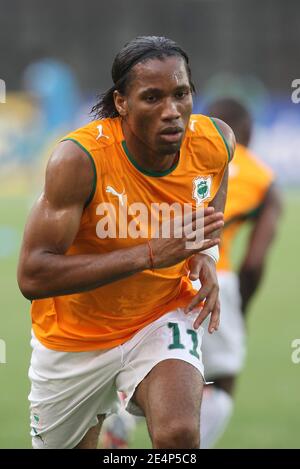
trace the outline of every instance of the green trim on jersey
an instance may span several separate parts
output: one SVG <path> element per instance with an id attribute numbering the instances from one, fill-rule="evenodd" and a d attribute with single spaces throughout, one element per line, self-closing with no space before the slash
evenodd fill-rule
<path id="1" fill-rule="evenodd" d="M 274 181 L 272 181 L 265 193 L 263 198 L 259 204 L 254 208 L 247 212 L 246 213 L 237 215 L 231 218 L 225 222 L 223 229 L 227 228 L 227 227 L 236 222 L 241 222 L 257 218 L 264 207 L 266 202 L 266 199 L 270 191 L 274 185 Z"/>
<path id="2" fill-rule="evenodd" d="M 161 171 L 147 170 L 141 167 L 134 159 L 130 153 L 125 140 L 122 141 L 122 146 L 125 153 L 132 165 L 140 172 L 147 176 L 156 177 L 161 177 L 165 176 L 169 174 L 175 170 L 179 162 L 179 157 L 176 162 L 170 169 L 163 171 Z"/>
<path id="3" fill-rule="evenodd" d="M 97 182 L 97 173 L 95 163 L 93 158 L 87 149 L 79 142 L 75 139 L 71 138 L 66 138 L 61 141 L 71 141 L 78 145 L 87 155 L 89 158 L 92 164 L 94 176 L 93 177 L 93 184 L 92 189 L 90 195 L 85 203 L 84 208 L 85 208 L 89 205 L 93 198 L 96 190 Z"/>
<path id="4" fill-rule="evenodd" d="M 248 220 L 257 218 L 264 205 L 264 201 L 255 208 L 243 214 L 237 215 L 229 219 L 224 225 L 224 229 L 236 222 L 243 222 Z"/>
<path id="5" fill-rule="evenodd" d="M 223 133 L 218 125 L 213 118 L 210 117 L 210 119 L 214 125 L 220 135 L 223 140 L 224 143 L 227 150 L 228 156 L 228 162 L 230 162 L 232 158 L 232 155 L 231 157 L 229 146 L 223 134 Z"/>

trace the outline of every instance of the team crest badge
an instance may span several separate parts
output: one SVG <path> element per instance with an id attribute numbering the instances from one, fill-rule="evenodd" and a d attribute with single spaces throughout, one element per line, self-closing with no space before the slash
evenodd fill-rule
<path id="1" fill-rule="evenodd" d="M 196 204 L 197 206 L 201 204 L 202 202 L 210 197 L 212 180 L 211 176 L 207 176 L 209 177 L 198 177 L 193 180 L 193 192 L 192 197 L 196 200 Z"/>

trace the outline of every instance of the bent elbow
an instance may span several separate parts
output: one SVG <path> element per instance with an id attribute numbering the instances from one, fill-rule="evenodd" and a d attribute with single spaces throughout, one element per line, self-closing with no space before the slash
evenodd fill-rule
<path id="1" fill-rule="evenodd" d="M 18 269 L 17 276 L 17 281 L 20 291 L 24 297 L 30 301 L 34 300 L 39 298 L 39 292 L 40 288 L 39 281 L 40 277 L 41 277 L 39 272 L 32 270 L 28 264 L 24 265 L 20 264 Z"/>
<path id="2" fill-rule="evenodd" d="M 20 291 L 25 298 L 30 301 L 31 301 L 37 298 L 36 292 L 33 286 L 31 281 L 28 281 L 28 279 L 18 277 L 18 284 Z"/>
<path id="3" fill-rule="evenodd" d="M 31 301 L 37 299 L 46 298 L 45 285 L 48 285 L 49 279 L 47 265 L 40 252 L 35 252 L 21 251 L 17 273 L 17 280 L 20 291 L 25 298 Z"/>

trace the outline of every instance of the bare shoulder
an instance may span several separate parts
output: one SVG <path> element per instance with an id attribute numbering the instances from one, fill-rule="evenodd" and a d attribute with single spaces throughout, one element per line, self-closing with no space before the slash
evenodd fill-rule
<path id="1" fill-rule="evenodd" d="M 93 190 L 93 186 L 95 183 L 95 171 L 92 159 L 75 143 L 71 141 L 63 141 L 58 144 L 50 158 L 46 169 L 45 188 L 45 196 L 53 206 L 59 207 L 80 204 L 84 205 L 89 198 Z"/>
<path id="2" fill-rule="evenodd" d="M 236 141 L 234 133 L 230 126 L 220 119 L 216 118 L 212 118 L 217 125 L 221 131 L 225 139 L 229 149 L 230 155 L 230 160 L 231 160 L 234 154 L 235 149 L 236 145 Z"/>

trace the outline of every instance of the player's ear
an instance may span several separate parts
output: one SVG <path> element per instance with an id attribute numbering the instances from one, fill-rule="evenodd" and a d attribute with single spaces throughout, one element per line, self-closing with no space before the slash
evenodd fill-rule
<path id="1" fill-rule="evenodd" d="M 120 91 L 115 90 L 113 96 L 116 109 L 121 117 L 126 117 L 127 113 L 127 101 L 126 97 L 119 92 Z"/>

